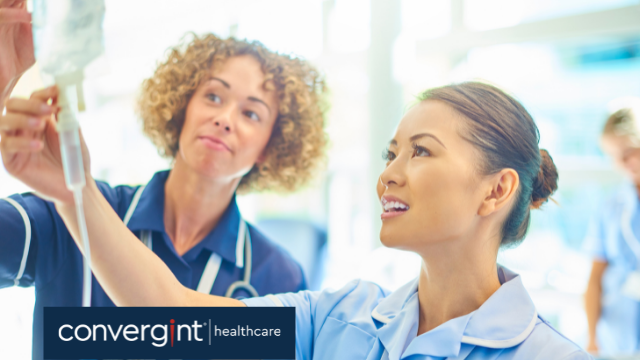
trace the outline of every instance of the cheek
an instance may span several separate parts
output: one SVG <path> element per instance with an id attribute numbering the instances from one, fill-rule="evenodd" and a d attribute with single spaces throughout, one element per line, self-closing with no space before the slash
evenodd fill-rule
<path id="1" fill-rule="evenodd" d="M 180 131 L 180 134 L 178 140 L 178 151 L 184 156 L 185 156 L 184 152 L 186 148 L 190 147 L 190 143 L 189 139 L 192 132 L 192 127 L 189 121 L 185 118 L 185 121 Z"/>
<path id="2" fill-rule="evenodd" d="M 473 206 L 474 202 L 472 178 L 468 172 L 449 166 L 444 166 L 428 169 L 412 179 L 412 199 L 416 204 L 416 214 L 420 218 L 422 223 L 428 226 L 437 234 L 447 237 L 445 233 L 460 231 L 475 213 Z"/>
<path id="3" fill-rule="evenodd" d="M 636 153 L 631 156 L 628 162 L 629 162 L 630 167 L 635 171 L 636 171 L 640 170 L 640 153 Z"/>
<path id="4" fill-rule="evenodd" d="M 183 139 L 188 139 L 192 135 L 196 128 L 198 119 L 195 118 L 195 114 L 199 114 L 197 106 L 192 102 L 190 102 L 185 112 L 185 119 L 180 132 L 179 140 L 181 143 Z"/>
<path id="5" fill-rule="evenodd" d="M 251 124 L 246 124 L 242 126 L 238 126 L 237 131 L 237 135 L 239 146 L 239 151 L 243 154 L 243 158 L 250 158 L 254 164 L 264 151 L 270 139 L 271 133 L 270 129 L 269 129 Z"/>

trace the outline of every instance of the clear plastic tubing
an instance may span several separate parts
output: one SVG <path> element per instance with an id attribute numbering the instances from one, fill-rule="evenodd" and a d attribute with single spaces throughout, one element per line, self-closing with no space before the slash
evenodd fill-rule
<path id="1" fill-rule="evenodd" d="M 58 104 L 61 108 L 58 118 L 57 128 L 59 136 L 61 154 L 66 184 L 67 188 L 73 192 L 76 207 L 78 227 L 82 242 L 84 253 L 82 307 L 91 307 L 91 287 L 92 283 L 91 258 L 90 246 L 83 205 L 82 191 L 86 184 L 81 145 L 79 134 L 79 124 L 74 110 L 77 106 L 77 100 L 76 96 L 77 92 L 76 85 L 60 86 L 60 94 L 58 100 Z"/>
<path id="2" fill-rule="evenodd" d="M 58 116 L 57 129 L 59 136 L 62 160 L 67 188 L 73 193 L 77 212 L 77 219 L 84 255 L 82 307 L 91 307 L 91 290 L 92 280 L 90 247 L 83 206 L 82 191 L 86 184 L 77 116 L 77 110 L 83 111 L 85 106 L 82 86 L 85 68 L 104 52 L 104 46 L 102 24 L 105 11 L 104 0 L 34 0 L 32 16 L 36 58 L 39 64 L 45 83 L 55 82 L 59 89 L 58 106 L 62 107 Z"/>

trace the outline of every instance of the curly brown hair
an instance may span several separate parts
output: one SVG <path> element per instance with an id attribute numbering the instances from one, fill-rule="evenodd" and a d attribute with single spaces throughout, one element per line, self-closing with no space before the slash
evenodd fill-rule
<path id="1" fill-rule="evenodd" d="M 260 63 L 265 77 L 265 86 L 268 82 L 274 86 L 279 102 L 278 116 L 265 152 L 265 161 L 255 165 L 242 179 L 237 189 L 240 193 L 252 191 L 270 190 L 282 192 L 294 191 L 308 182 L 324 159 L 327 138 L 324 129 L 324 113 L 326 109 L 324 102 L 325 84 L 322 76 L 314 67 L 304 60 L 273 52 L 257 41 L 250 42 L 233 38 L 222 39 L 212 34 L 200 36 L 191 33 L 192 40 L 171 48 L 166 61 L 160 63 L 152 77 L 144 81 L 138 103 L 138 111 L 143 123 L 143 130 L 156 146 L 160 155 L 174 159 L 179 150 L 179 138 L 185 119 L 187 105 L 199 85 L 219 66 L 230 57 L 250 55 Z"/>

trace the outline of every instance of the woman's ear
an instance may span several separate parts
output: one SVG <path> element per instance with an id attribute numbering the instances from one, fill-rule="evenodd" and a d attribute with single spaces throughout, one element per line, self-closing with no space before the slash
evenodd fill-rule
<path id="1" fill-rule="evenodd" d="M 266 149 L 257 157 L 256 164 L 261 164 L 265 162 L 267 158 Z"/>
<path id="2" fill-rule="evenodd" d="M 496 212 L 505 207 L 516 194 L 519 186 L 519 175 L 514 169 L 504 169 L 490 177 L 489 184 L 488 194 L 484 199 L 478 211 L 478 215 L 483 216 L 487 216 Z"/>

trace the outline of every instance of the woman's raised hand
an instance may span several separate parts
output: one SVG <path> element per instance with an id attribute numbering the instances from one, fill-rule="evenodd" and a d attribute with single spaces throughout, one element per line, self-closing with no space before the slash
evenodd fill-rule
<path id="1" fill-rule="evenodd" d="M 59 108 L 55 105 L 58 94 L 58 88 L 54 86 L 33 93 L 29 99 L 11 98 L 6 103 L 6 115 L 0 116 L 0 150 L 4 166 L 10 174 L 32 188 L 45 199 L 64 204 L 73 204 L 73 195 L 66 187 L 60 153 L 58 134 L 55 128 L 55 117 Z M 81 136 L 85 172 L 89 177 L 89 154 Z"/>
<path id="2" fill-rule="evenodd" d="M 26 0 L 0 0 L 0 108 L 2 105 L 3 98 L 8 97 L 13 87 L 19 78 L 27 69 L 33 65 L 35 61 L 31 22 L 31 16 L 26 9 Z"/>

